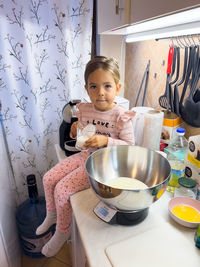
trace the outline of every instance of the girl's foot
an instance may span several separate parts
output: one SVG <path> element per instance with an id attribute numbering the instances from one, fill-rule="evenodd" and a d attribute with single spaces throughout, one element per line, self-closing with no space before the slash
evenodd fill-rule
<path id="1" fill-rule="evenodd" d="M 56 211 L 47 211 L 47 214 L 45 219 L 41 225 L 36 229 L 36 235 L 40 235 L 46 232 L 49 228 L 51 226 L 56 223 L 57 215 L 56 216 Z"/>
<path id="2" fill-rule="evenodd" d="M 51 257 L 57 254 L 57 253 L 65 242 L 69 239 L 70 235 L 70 232 L 69 232 L 65 234 L 61 233 L 57 228 L 54 234 L 50 240 L 46 243 L 42 249 L 41 253 L 47 257 Z"/>

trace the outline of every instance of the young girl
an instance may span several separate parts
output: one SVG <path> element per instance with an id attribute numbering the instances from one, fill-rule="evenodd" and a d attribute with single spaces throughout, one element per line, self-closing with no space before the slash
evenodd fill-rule
<path id="1" fill-rule="evenodd" d="M 53 236 L 43 248 L 42 252 L 47 258 L 55 255 L 70 235 L 70 228 L 72 213 L 70 202 L 70 196 L 79 191 L 89 188 L 89 180 L 85 168 L 85 163 L 89 155 L 96 149 L 107 146 L 120 145 L 133 145 L 134 141 L 132 119 L 135 113 L 134 111 L 128 111 L 114 101 L 115 97 L 119 93 L 121 86 L 118 64 L 114 59 L 101 56 L 97 56 L 90 60 L 86 66 L 85 73 L 85 87 L 92 103 L 81 103 L 77 106 L 79 110 L 77 115 L 79 121 L 72 124 L 71 129 L 71 136 L 75 138 L 77 130 L 77 123 L 81 123 L 83 127 L 90 123 L 96 126 L 96 133 L 84 143 L 84 147 L 89 148 L 67 158 L 58 164 L 45 174 L 43 180 L 46 203 L 47 214 L 45 220 L 36 230 L 37 235 L 44 233 L 52 224 L 56 223 L 56 230 Z"/>

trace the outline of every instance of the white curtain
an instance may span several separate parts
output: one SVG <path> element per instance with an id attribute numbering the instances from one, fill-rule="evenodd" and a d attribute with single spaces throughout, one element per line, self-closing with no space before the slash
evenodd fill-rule
<path id="1" fill-rule="evenodd" d="M 59 125 L 62 120 L 62 109 L 67 102 L 71 99 L 82 99 L 85 94 L 83 77 L 85 65 L 90 58 L 91 44 L 92 20 L 93 0 L 0 0 L 0 99 L 2 103 L 2 115 L 5 127 L 9 150 L 9 154 L 12 164 L 17 187 L 16 189 L 19 196 L 19 203 L 27 198 L 27 189 L 25 185 L 27 175 L 32 173 L 36 175 L 39 193 L 43 194 L 42 183 L 42 178 L 45 172 L 57 163 L 54 144 L 58 142 L 58 133 Z"/>

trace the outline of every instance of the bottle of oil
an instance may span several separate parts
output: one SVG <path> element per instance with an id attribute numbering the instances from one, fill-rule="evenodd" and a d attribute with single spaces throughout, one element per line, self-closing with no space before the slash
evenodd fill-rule
<path id="1" fill-rule="evenodd" d="M 164 150 L 167 154 L 167 159 L 168 159 L 171 166 L 171 173 L 170 180 L 167 187 L 167 191 L 174 193 L 175 188 L 178 184 L 178 180 L 179 178 L 184 176 L 185 168 L 185 162 L 187 151 L 188 142 L 186 138 L 184 137 L 185 131 L 186 130 L 182 128 L 178 128 L 176 131 L 176 136 L 173 138 L 168 147 L 167 146 Z"/>

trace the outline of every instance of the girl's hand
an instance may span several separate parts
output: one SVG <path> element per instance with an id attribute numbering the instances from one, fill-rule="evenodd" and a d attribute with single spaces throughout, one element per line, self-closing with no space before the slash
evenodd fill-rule
<path id="1" fill-rule="evenodd" d="M 77 124 L 78 126 L 78 121 L 75 121 L 71 126 L 70 131 L 70 135 L 72 138 L 76 138 L 77 134 L 77 126 L 78 128 Z"/>
<path id="2" fill-rule="evenodd" d="M 103 135 L 94 135 L 85 142 L 84 145 L 85 148 L 93 147 L 97 148 L 105 146 L 107 146 L 108 141 L 108 137 L 107 137 Z"/>

